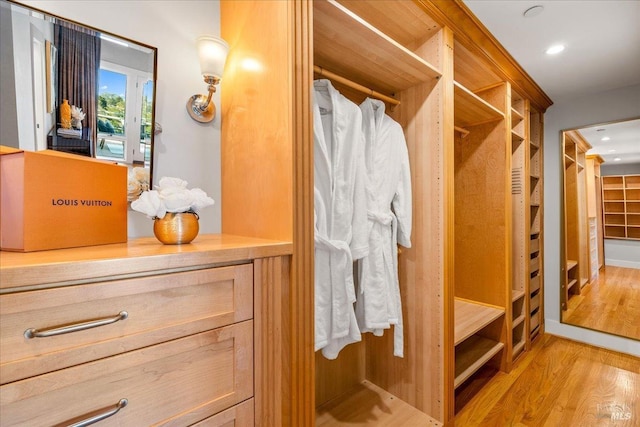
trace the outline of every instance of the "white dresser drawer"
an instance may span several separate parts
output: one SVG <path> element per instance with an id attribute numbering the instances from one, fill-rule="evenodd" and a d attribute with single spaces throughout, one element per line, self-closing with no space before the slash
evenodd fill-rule
<path id="1" fill-rule="evenodd" d="M 252 397 L 253 391 L 253 320 L 194 335 L 77 366 L 0 386 L 0 408 L 3 426 L 40 426 L 79 421 L 100 412 L 112 410 L 122 398 L 129 402 L 115 414 L 100 422 L 101 427 L 115 426 L 190 425 L 220 412 Z"/>
<path id="2" fill-rule="evenodd" d="M 0 378 L 3 384 L 24 378 L 67 367 L 227 325 L 252 318 L 253 314 L 253 265 L 240 265 L 178 273 L 0 295 L 0 336 Z M 43 331 L 96 320 L 112 322 L 98 327 L 53 336 L 25 338 L 25 332 L 31 328 Z M 120 312 L 128 313 L 125 319 L 117 318 Z"/>

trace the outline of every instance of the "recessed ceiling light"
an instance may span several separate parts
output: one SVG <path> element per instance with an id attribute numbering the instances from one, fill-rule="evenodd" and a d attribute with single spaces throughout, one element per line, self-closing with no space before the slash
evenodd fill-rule
<path id="1" fill-rule="evenodd" d="M 614 161 L 621 161 L 621 158 L 620 157 L 616 157 L 615 159 L 614 157 Z"/>
<path id="2" fill-rule="evenodd" d="M 610 153 L 613 153 L 617 151 L 615 149 L 611 149 L 607 151 Z"/>
<path id="3" fill-rule="evenodd" d="M 538 15 L 542 13 L 544 9 L 544 6 L 540 5 L 536 5 L 527 9 L 523 12 L 523 16 L 527 18 L 533 17 Z"/>
<path id="4" fill-rule="evenodd" d="M 557 44 L 559 45 L 554 45 L 548 48 L 545 52 L 547 54 L 552 55 L 557 54 L 561 52 L 565 49 L 565 46 L 561 44 Z"/>
<path id="5" fill-rule="evenodd" d="M 609 141 L 610 139 L 610 137 L 606 136 L 602 138 L 601 137 L 601 141 Z"/>

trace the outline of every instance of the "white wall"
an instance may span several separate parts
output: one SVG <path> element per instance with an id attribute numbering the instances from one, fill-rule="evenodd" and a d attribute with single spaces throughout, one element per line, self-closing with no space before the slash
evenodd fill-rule
<path id="1" fill-rule="evenodd" d="M 200 218 L 200 233 L 218 233 L 221 228 L 220 201 L 221 197 L 220 172 L 220 118 L 219 113 L 212 123 L 202 124 L 191 119 L 186 110 L 187 99 L 197 93 L 205 93 L 206 85 L 201 78 L 195 43 L 196 38 L 203 34 L 219 35 L 219 1 L 167 0 L 101 0 L 79 1 L 71 0 L 55 1 L 38 0 L 20 2 L 32 7 L 158 48 L 157 69 L 156 121 L 162 125 L 163 132 L 155 137 L 154 184 L 163 176 L 179 177 L 189 182 L 189 187 L 201 187 L 217 204 L 204 210 Z M 152 235 L 152 221 L 139 213 L 129 209 L 128 222 L 129 238 Z M 217 107 L 220 103 L 218 90 L 214 99 Z"/>
<path id="2" fill-rule="evenodd" d="M 561 152 L 561 131 L 600 123 L 640 117 L 640 85 L 636 85 L 587 96 L 563 99 L 550 107 L 545 115 L 544 150 L 544 272 L 545 295 L 544 293 L 546 331 L 550 333 L 590 344 L 640 356 L 640 341 L 633 340 L 576 327 L 560 323 L 560 236 L 562 171 Z"/>

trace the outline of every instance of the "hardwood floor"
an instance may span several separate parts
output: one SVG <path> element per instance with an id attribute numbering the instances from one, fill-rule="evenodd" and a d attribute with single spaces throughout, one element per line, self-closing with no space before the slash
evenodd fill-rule
<path id="1" fill-rule="evenodd" d="M 497 373 L 485 385 L 457 414 L 455 422 L 456 427 L 486 426 L 491 427 L 516 426 L 574 427 L 604 426 L 640 426 L 640 359 L 635 357 L 586 345 L 550 335 L 543 335 L 531 351 L 523 354 L 509 374 Z"/>
<path id="2" fill-rule="evenodd" d="M 568 310 L 563 313 L 563 322 L 578 326 L 589 328 L 636 339 L 640 339 L 640 269 L 606 266 L 600 270 L 599 278 L 583 288 L 581 294 L 572 296 L 568 302 Z"/>

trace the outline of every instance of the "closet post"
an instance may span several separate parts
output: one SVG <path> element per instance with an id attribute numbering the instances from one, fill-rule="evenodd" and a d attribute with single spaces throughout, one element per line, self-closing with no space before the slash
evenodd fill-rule
<path id="1" fill-rule="evenodd" d="M 444 351 L 443 362 L 444 372 L 443 376 L 444 396 L 443 420 L 445 425 L 454 420 L 455 414 L 454 382 L 455 374 L 455 320 L 454 309 L 455 287 L 455 169 L 454 131 L 448 131 L 454 128 L 454 36 L 452 30 L 448 27 L 443 27 L 443 35 L 442 72 L 441 82 L 443 94 L 443 125 L 445 130 L 442 151 L 443 158 L 442 163 L 444 215 L 443 217 L 444 239 L 443 257 L 444 265 L 443 323 L 442 327 Z"/>

